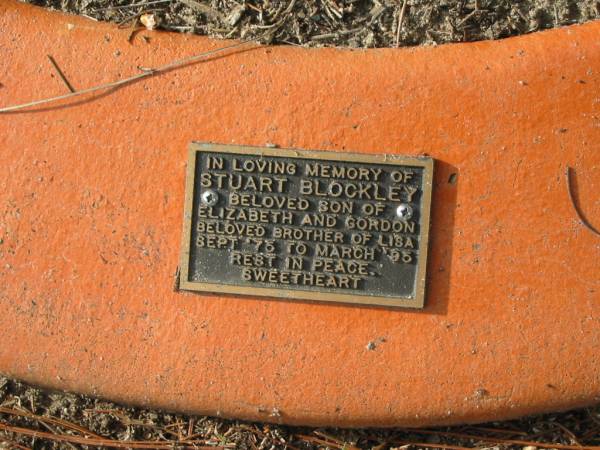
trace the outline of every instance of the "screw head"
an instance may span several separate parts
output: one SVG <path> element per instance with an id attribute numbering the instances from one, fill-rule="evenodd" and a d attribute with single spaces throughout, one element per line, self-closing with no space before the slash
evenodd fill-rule
<path id="1" fill-rule="evenodd" d="M 214 206 L 218 201 L 218 194 L 214 191 L 209 189 L 209 190 L 204 191 L 201 195 L 201 199 L 202 203 L 208 206 Z"/>
<path id="2" fill-rule="evenodd" d="M 411 206 L 403 203 L 398 206 L 396 210 L 396 215 L 401 219 L 406 220 L 410 219 L 413 215 L 413 210 Z"/>

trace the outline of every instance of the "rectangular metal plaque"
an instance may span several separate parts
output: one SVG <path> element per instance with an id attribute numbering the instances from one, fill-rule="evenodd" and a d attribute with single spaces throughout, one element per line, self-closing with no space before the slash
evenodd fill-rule
<path id="1" fill-rule="evenodd" d="M 432 185 L 433 160 L 429 158 L 314 151 L 192 143 L 189 151 L 180 280 L 180 289 L 220 293 L 421 308 L 424 304 L 428 233 Z"/>

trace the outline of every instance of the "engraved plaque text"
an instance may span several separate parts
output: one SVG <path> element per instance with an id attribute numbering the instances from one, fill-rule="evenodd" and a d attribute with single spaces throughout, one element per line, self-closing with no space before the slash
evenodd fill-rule
<path id="1" fill-rule="evenodd" d="M 307 151 L 273 148 L 261 148 L 195 143 L 190 146 L 187 182 L 180 287 L 186 290 L 419 308 L 423 307 L 433 161 L 428 158 Z"/>

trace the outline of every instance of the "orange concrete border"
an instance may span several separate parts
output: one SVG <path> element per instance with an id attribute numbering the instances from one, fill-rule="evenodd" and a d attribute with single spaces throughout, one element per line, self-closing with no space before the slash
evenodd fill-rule
<path id="1" fill-rule="evenodd" d="M 500 41 L 400 50 L 314 50 L 280 47 L 249 50 L 147 79 L 104 95 L 0 117 L 0 371 L 35 383 L 93 394 L 138 405 L 288 423 L 357 426 L 425 425 L 515 417 L 522 414 L 589 404 L 600 398 L 600 269 L 600 239 L 581 225 L 569 200 L 564 177 L 566 165 L 576 168 L 578 198 L 588 217 L 600 220 L 600 22 Z M 419 312 L 172 292 L 173 276 L 178 262 L 187 146 L 193 140 L 254 145 L 276 143 L 283 147 L 432 156 L 436 159 L 426 309 Z M 137 73 L 137 66 L 153 66 L 223 44 L 209 39 L 152 32 L 150 42 L 127 43 L 128 30 L 53 13 L 5 0 L 0 3 L 0 106 L 66 92 L 45 60 L 51 53 L 76 89 Z"/>

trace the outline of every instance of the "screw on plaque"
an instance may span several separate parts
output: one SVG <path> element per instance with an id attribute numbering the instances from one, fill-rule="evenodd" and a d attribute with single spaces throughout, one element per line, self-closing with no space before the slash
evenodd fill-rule
<path id="1" fill-rule="evenodd" d="M 396 215 L 401 219 L 407 220 L 411 218 L 413 215 L 413 211 L 412 207 L 407 204 L 402 203 L 398 206 L 396 210 Z"/>
<path id="2" fill-rule="evenodd" d="M 212 206 L 216 205 L 217 202 L 219 197 L 217 193 L 212 190 L 207 190 L 202 193 L 201 197 L 202 203 L 208 206 Z"/>

